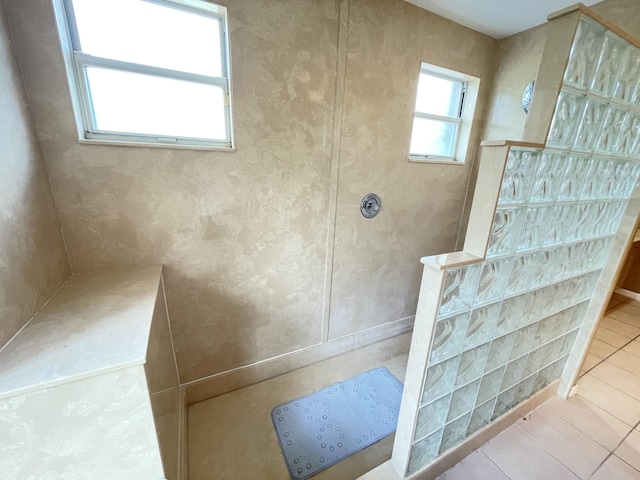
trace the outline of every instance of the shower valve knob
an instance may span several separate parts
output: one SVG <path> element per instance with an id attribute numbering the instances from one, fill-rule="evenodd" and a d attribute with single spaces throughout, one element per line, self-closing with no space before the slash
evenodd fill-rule
<path id="1" fill-rule="evenodd" d="M 381 200 L 379 196 L 374 193 L 370 193 L 362 199 L 360 207 L 362 215 L 366 218 L 372 218 L 376 216 L 379 212 L 381 208 Z"/>

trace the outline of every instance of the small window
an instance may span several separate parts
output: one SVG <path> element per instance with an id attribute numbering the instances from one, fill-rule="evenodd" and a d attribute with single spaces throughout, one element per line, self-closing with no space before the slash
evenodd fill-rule
<path id="1" fill-rule="evenodd" d="M 464 162 L 477 91 L 480 81 L 473 77 L 423 63 L 420 71 L 410 149 L 410 161 L 439 161 L 450 162 L 455 161 Z"/>
<path id="2" fill-rule="evenodd" d="M 80 140 L 151 145 L 170 145 L 232 149 L 231 107 L 226 8 L 199 0 L 55 0 L 56 10 L 79 132 Z"/>

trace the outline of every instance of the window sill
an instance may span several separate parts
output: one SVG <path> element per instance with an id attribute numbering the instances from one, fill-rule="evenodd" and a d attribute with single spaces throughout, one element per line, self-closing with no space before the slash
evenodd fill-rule
<path id="1" fill-rule="evenodd" d="M 414 156 L 409 156 L 407 161 L 414 163 L 423 163 L 440 164 L 453 165 L 464 166 L 465 162 L 454 159 L 436 158 L 429 158 Z"/>
<path id="2" fill-rule="evenodd" d="M 236 152 L 236 147 L 218 147 L 203 145 L 175 144 L 171 143 L 141 142 L 130 142 L 118 140 L 104 140 L 79 138 L 77 143 L 87 145 L 100 145 L 133 147 L 174 149 L 185 150 L 218 151 L 216 152 Z"/>

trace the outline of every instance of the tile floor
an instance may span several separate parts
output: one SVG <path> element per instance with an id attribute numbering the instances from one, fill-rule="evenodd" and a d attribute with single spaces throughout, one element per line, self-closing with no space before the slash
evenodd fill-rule
<path id="1" fill-rule="evenodd" d="M 245 480 L 288 480 L 289 476 L 270 417 L 273 407 L 293 399 L 310 394 L 327 385 L 350 378 L 358 374 L 379 366 L 386 366 L 399 380 L 404 381 L 411 337 L 408 333 L 286 374 L 191 406 L 188 415 L 189 480 Z M 390 435 L 384 439 L 314 476 L 313 480 L 353 480 L 391 458 L 394 435 Z"/>
<path id="2" fill-rule="evenodd" d="M 440 476 L 438 480 L 640 480 L 640 302 L 614 296 L 597 332 L 582 370 L 578 394 L 568 400 L 553 398 Z M 334 382 L 346 379 L 377 366 L 385 366 L 400 379 L 404 379 L 411 334 L 406 334 L 191 406 L 189 410 L 189 480 L 246 479 L 285 480 L 289 478 L 270 419 L 271 408 L 290 399 L 306 395 Z M 313 480 L 353 480 L 391 457 L 393 435 L 316 475 Z"/>
<path id="3" fill-rule="evenodd" d="M 562 480 L 590 479 L 595 480 L 640 480 L 640 303 L 614 295 L 605 316 L 601 321 L 582 370 L 577 394 L 567 400 L 554 397 L 440 476 L 438 480 Z"/>

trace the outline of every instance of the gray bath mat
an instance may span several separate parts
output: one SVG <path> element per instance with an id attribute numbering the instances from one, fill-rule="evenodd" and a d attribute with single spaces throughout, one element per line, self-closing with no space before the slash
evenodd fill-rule
<path id="1" fill-rule="evenodd" d="M 272 419 L 291 478 L 295 480 L 303 480 L 336 463 L 394 432 L 396 428 L 403 386 L 386 368 L 382 367 L 371 370 L 351 379 L 328 386 L 308 396 L 282 404 L 272 410 Z"/>

